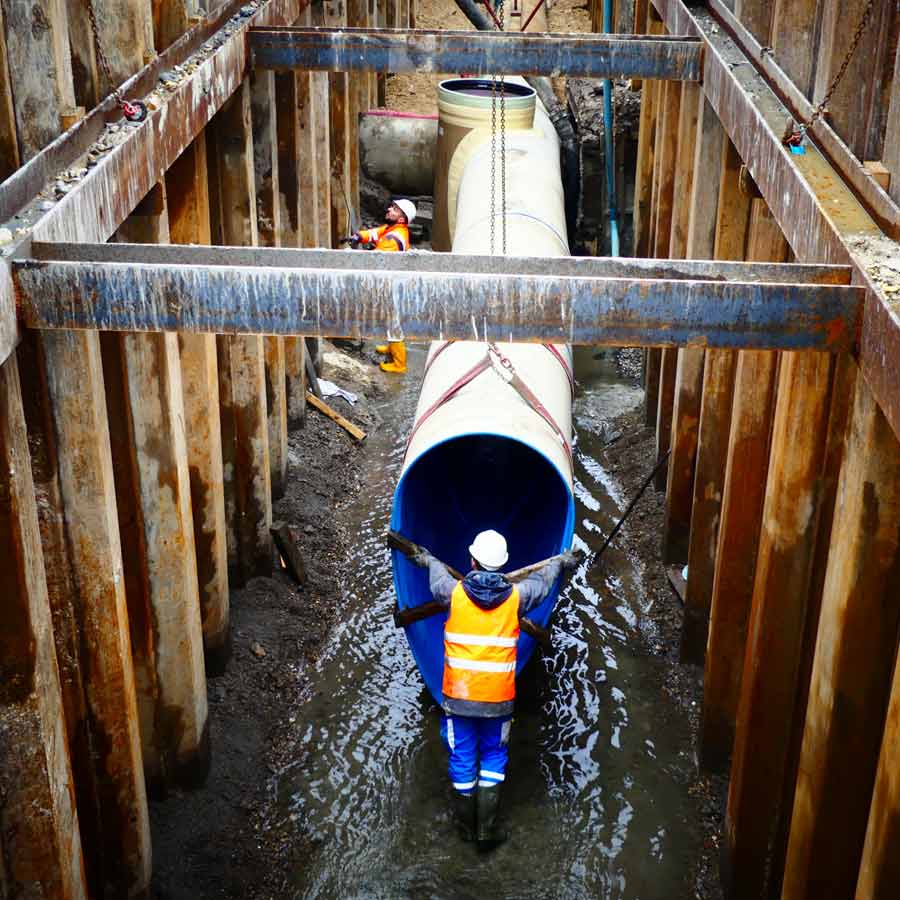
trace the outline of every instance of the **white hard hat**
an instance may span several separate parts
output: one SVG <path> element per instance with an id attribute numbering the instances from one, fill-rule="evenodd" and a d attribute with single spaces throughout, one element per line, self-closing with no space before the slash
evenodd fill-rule
<path id="1" fill-rule="evenodd" d="M 507 542 L 504 536 L 494 530 L 490 529 L 481 532 L 477 535 L 469 549 L 471 556 L 486 570 L 493 571 L 502 567 L 508 560 Z"/>
<path id="2" fill-rule="evenodd" d="M 407 220 L 407 224 L 412 223 L 416 216 L 417 212 L 416 206 L 410 201 L 406 199 L 396 199 L 392 201 L 404 214 Z"/>

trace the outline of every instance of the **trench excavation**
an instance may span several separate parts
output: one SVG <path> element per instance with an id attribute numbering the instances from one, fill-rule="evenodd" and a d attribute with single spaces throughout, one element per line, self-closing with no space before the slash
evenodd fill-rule
<path id="1" fill-rule="evenodd" d="M 38 0 L 0 12 L 0 900 L 503 897 L 895 900 L 900 894 L 900 443 L 900 108 L 897 4 L 884 0 L 791 4 L 669 0 L 222 0 L 89 0 L 68 4 Z M 464 574 L 485 528 L 504 532 L 510 585 L 490 570 L 429 582 L 418 543 Z M 512 571 L 549 558 L 561 569 L 541 585 Z M 535 601 L 518 618 L 495 591 Z M 464 759 L 473 731 L 480 732 L 481 761 Z"/>

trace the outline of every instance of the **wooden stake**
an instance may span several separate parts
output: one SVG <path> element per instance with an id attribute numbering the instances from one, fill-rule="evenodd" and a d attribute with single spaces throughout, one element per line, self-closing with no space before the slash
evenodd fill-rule
<path id="1" fill-rule="evenodd" d="M 700 419 L 705 353 L 702 349 L 681 349 L 678 354 L 673 419 L 672 443 L 667 482 L 666 518 L 663 545 L 664 562 L 680 564 L 687 562 L 690 524 L 693 502 L 694 473 Z M 710 258 L 714 257 L 719 190 L 719 178 L 709 184 L 707 178 L 692 178 L 685 253 L 688 258 Z M 693 170 L 697 173 L 705 173 L 721 167 L 725 135 L 717 117 L 705 98 L 699 106 Z"/>
<path id="2" fill-rule="evenodd" d="M 102 334 L 101 338 L 115 471 L 120 531 L 130 547 L 124 561 L 132 651 L 134 658 L 145 770 L 150 791 L 163 790 L 170 784 L 196 785 L 204 780 L 209 766 L 208 720 L 198 579 L 192 517 L 178 337 L 171 333 L 143 334 Z M 116 233 L 120 240 L 133 243 L 169 243 L 169 233 L 164 190 L 160 185 Z M 179 728 L 173 728 L 166 717 L 178 715 Z"/>
<path id="3" fill-rule="evenodd" d="M 351 176 L 349 169 L 351 158 L 351 111 L 349 74 L 342 72 L 328 73 L 330 106 L 331 220 L 330 246 L 337 247 L 340 239 L 347 236 L 351 230 L 348 206 L 354 209 Z M 324 18 L 323 24 L 329 27 L 347 27 L 347 12 L 342 0 L 325 0 L 322 6 Z"/>
<path id="4" fill-rule="evenodd" d="M 65 725 L 42 554 L 17 365 L 13 356 L 0 369 L 0 590 L 4 599 L 0 607 L 0 757 L 2 761 L 3 801 L 0 807 L 1 888 L 26 896 L 49 900 L 62 897 L 84 900 L 88 897 L 72 783 L 73 777 L 67 752 Z"/>
<path id="5" fill-rule="evenodd" d="M 233 515 L 228 527 L 235 532 L 229 546 L 238 552 L 229 576 L 233 584 L 241 585 L 255 575 L 269 575 L 272 570 L 272 549 L 269 531 L 272 516 L 263 338 L 258 336 L 222 338 L 218 343 L 218 353 L 226 503 L 226 516 Z M 258 240 L 250 110 L 249 86 L 246 82 L 211 122 L 215 163 L 211 168 L 211 187 L 215 189 L 218 228 L 213 231 L 214 242 L 226 245 L 257 246 Z"/>
<path id="6" fill-rule="evenodd" d="M 28 331 L 17 352 L 21 382 L 27 386 L 23 399 L 36 496 L 41 498 L 37 508 L 57 655 L 85 869 L 91 894 L 138 894 L 150 886 L 150 839 L 133 669 L 123 579 L 109 579 L 106 594 L 92 594 L 84 588 L 91 583 L 76 577 L 75 566 L 82 548 L 70 547 L 63 507 L 60 466 L 53 423 L 46 392 L 39 389 L 44 377 L 45 364 L 36 334 Z M 105 458 L 90 475 L 112 488 L 112 468 L 107 447 Z M 122 562 L 117 530 L 115 543 L 110 549 L 116 572 L 121 572 Z M 131 820 L 135 826 L 124 831 L 111 824 Z M 100 756 L 92 751 L 95 746 L 109 746 L 109 752 Z"/>
<path id="7" fill-rule="evenodd" d="M 724 480 L 728 436 L 730 425 L 736 356 L 733 351 L 711 350 L 706 353 L 691 521 L 684 625 L 681 654 L 684 661 L 702 664 L 705 655 L 717 543 L 720 506 Z M 739 190 L 738 179 L 740 159 L 730 141 L 726 141 L 723 151 L 714 255 L 718 259 L 743 259 L 749 220 L 749 200 Z"/>
<path id="8" fill-rule="evenodd" d="M 700 750 L 700 767 L 717 771 L 725 770 L 731 752 L 740 688 L 767 475 L 778 360 L 776 353 L 740 351 L 737 356 L 734 394 L 712 594 L 710 622 L 704 681 L 704 700 Z M 761 200 L 753 200 L 747 254 L 748 261 L 784 262 L 787 258 L 788 246 L 768 208 Z"/>
<path id="9" fill-rule="evenodd" d="M 228 569 L 216 337 L 212 335 L 179 333 L 179 342 L 192 508 L 206 667 L 210 673 L 223 672 L 230 650 Z M 205 132 L 201 134 L 166 173 L 170 239 L 175 244 L 211 244 L 206 142 Z"/>
<path id="10" fill-rule="evenodd" d="M 890 780 L 879 770 L 875 798 L 872 794 L 891 684 L 891 672 L 900 630 L 900 607 L 893 599 L 900 595 L 900 447 L 864 380 L 858 378 L 853 414 L 839 487 L 799 767 L 782 896 L 793 899 L 829 896 L 853 896 L 869 820 L 870 839 L 856 897 L 889 896 L 896 885 L 897 834 L 892 847 L 883 802 Z M 895 767 L 889 749 L 882 762 Z M 885 748 L 890 747 L 891 735 L 886 735 Z"/>
<path id="11" fill-rule="evenodd" d="M 281 152 L 277 133 L 275 77 L 273 72 L 258 72 L 251 78 L 251 107 L 253 126 L 254 167 L 257 196 L 257 214 L 259 241 L 260 246 L 282 246 L 280 170 Z M 273 498 L 280 498 L 284 494 L 287 475 L 287 406 L 284 337 L 266 336 L 264 340 L 267 415 L 270 465 L 270 479 Z M 296 196 L 297 179 L 295 162 L 292 193 Z M 293 101 L 293 123 L 297 122 L 296 96 Z M 298 208 L 295 198 L 292 205 Z"/>

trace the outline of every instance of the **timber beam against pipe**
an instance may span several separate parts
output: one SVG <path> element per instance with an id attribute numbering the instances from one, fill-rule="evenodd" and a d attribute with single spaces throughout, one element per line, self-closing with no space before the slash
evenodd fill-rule
<path id="1" fill-rule="evenodd" d="M 243 265 L 236 265 L 236 248 L 213 254 L 205 247 L 177 247 L 179 263 L 174 263 L 171 248 L 117 246 L 118 261 L 25 259 L 13 263 L 13 277 L 25 326 L 44 329 L 81 329 L 374 337 L 400 333 L 412 340 L 444 339 L 566 342 L 610 346 L 689 346 L 846 352 L 854 347 L 862 294 L 856 287 L 838 284 L 802 284 L 781 276 L 784 283 L 653 278 L 652 267 L 640 277 L 577 276 L 517 271 L 517 259 L 506 259 L 501 272 L 467 271 L 463 258 L 454 257 L 458 271 L 433 271 L 431 254 L 406 259 L 404 268 L 357 269 L 340 265 L 354 255 L 335 252 L 333 267 L 290 267 L 265 264 L 268 255 L 286 253 L 262 248 L 251 251 Z M 110 245 L 73 247 L 71 255 L 108 257 Z M 288 251 L 296 262 L 316 252 Z M 44 245 L 42 255 L 52 252 L 54 245 Z"/>
<path id="2" fill-rule="evenodd" d="M 699 81 L 702 55 L 700 41 L 675 37 L 565 34 L 556 36 L 499 32 L 400 30 L 348 28 L 252 28 L 249 36 L 254 67 L 261 69 L 400 72 L 405 71 L 464 72 L 482 75 L 498 72 L 509 74 L 609 78 L 635 78 L 686 81 Z"/>

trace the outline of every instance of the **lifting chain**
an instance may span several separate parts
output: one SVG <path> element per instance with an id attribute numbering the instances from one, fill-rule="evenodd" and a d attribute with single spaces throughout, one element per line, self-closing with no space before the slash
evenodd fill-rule
<path id="1" fill-rule="evenodd" d="M 507 252 L 506 217 L 506 146 L 505 142 L 506 122 L 505 95 L 505 76 L 491 75 L 491 179 L 490 222 L 490 255 L 496 255 L 496 206 L 497 110 L 499 94 L 500 123 L 500 158 L 501 254 L 505 256 Z M 500 0 L 497 4 L 497 24 L 500 31 L 504 30 L 505 0 Z"/>
<path id="2" fill-rule="evenodd" d="M 140 122 L 146 119 L 148 112 L 144 103 L 140 101 L 129 101 L 124 99 L 119 88 L 115 85 L 108 60 L 103 49 L 99 29 L 94 10 L 93 0 L 84 0 L 85 5 L 93 36 L 96 56 L 102 70 L 105 79 L 110 88 L 115 101 L 122 111 L 125 118 L 129 121 Z"/>
<path id="3" fill-rule="evenodd" d="M 794 152 L 804 152 L 802 146 L 807 132 L 826 111 L 829 103 L 844 76 L 864 34 L 870 22 L 875 4 L 875 0 L 868 0 L 845 57 L 837 73 L 831 82 L 825 94 L 807 121 L 801 123 L 795 127 L 785 142 Z"/>

